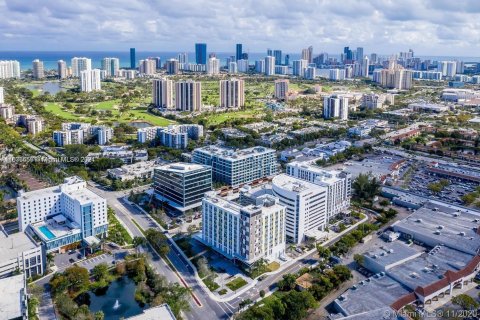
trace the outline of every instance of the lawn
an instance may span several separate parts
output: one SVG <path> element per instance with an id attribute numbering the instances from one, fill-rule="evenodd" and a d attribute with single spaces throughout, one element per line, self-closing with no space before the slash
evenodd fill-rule
<path id="1" fill-rule="evenodd" d="M 278 268 L 279 270 L 280 264 L 278 262 L 275 261 L 271 262 L 271 263 L 267 265 L 268 272 L 272 272 L 277 270 Z"/>
<path id="2" fill-rule="evenodd" d="M 74 114 L 73 111 L 71 112 L 64 109 L 58 104 L 53 102 L 49 102 L 45 104 L 45 110 L 63 119 L 68 120 L 80 120 L 84 121 L 89 122 L 93 119 L 91 118 L 86 116 L 78 115 Z"/>
<path id="3" fill-rule="evenodd" d="M 99 119 L 99 122 L 114 122 L 129 123 L 135 121 L 144 121 L 156 126 L 167 126 L 176 122 L 148 113 L 148 112 L 146 107 L 138 107 L 123 113 L 118 117 L 120 115 L 119 111 L 113 108 L 116 103 L 118 103 L 118 100 L 111 100 L 98 103 L 94 105 L 95 109 L 106 110 L 111 110 L 112 116 L 107 119 Z M 86 122 L 91 122 L 94 118 L 84 115 L 79 115 L 75 114 L 74 110 L 68 110 L 64 109 L 57 103 L 50 102 L 45 104 L 45 110 L 56 115 L 61 118 L 67 120 L 78 120 Z"/>
<path id="4" fill-rule="evenodd" d="M 237 278 L 226 284 L 226 285 L 230 290 L 235 291 L 244 286 L 247 284 L 247 281 L 240 277 Z"/>

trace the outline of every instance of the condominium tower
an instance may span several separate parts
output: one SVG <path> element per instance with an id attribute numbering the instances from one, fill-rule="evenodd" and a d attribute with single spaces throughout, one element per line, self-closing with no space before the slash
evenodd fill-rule
<path id="1" fill-rule="evenodd" d="M 201 91 L 201 82 L 198 82 L 190 80 L 180 81 L 175 83 L 175 106 L 177 110 L 184 111 L 200 111 L 202 106 Z"/>
<path id="2" fill-rule="evenodd" d="M 32 63 L 32 74 L 34 79 L 43 79 L 45 76 L 44 70 L 44 66 L 43 61 L 38 60 L 40 59 L 35 59 Z"/>
<path id="3" fill-rule="evenodd" d="M 244 106 L 245 101 L 244 84 L 244 80 L 238 79 L 232 79 L 228 80 L 220 80 L 220 107 L 225 108 L 239 108 Z"/>
<path id="4" fill-rule="evenodd" d="M 261 259 L 278 259 L 285 255 L 285 207 L 279 203 L 278 199 L 270 195 L 265 195 L 258 199 L 258 203 L 242 206 L 237 203 L 220 197 L 214 192 L 209 192 L 204 196 L 202 207 L 202 232 L 200 240 L 229 259 L 238 260 L 249 266 Z"/>
<path id="5" fill-rule="evenodd" d="M 173 97 L 173 81 L 169 79 L 165 78 L 159 79 L 154 79 L 152 83 L 152 91 L 153 102 L 152 100 L 153 105 L 159 108 L 171 109 L 174 108 Z"/>

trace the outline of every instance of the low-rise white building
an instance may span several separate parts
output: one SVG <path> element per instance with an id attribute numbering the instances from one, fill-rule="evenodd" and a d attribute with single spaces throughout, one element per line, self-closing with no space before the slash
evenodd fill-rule
<path id="1" fill-rule="evenodd" d="M 4 232 L 0 232 L 0 278 L 13 274 L 17 271 L 23 271 L 26 278 L 43 274 L 45 270 L 45 256 L 44 251 L 40 244 L 36 242 L 33 238 L 23 232 L 19 232 L 14 234 L 8 235 Z"/>

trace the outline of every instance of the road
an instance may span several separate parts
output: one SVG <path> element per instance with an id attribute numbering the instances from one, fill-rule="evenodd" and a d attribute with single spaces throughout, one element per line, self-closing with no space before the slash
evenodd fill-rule
<path id="1" fill-rule="evenodd" d="M 218 302 L 210 297 L 209 293 L 205 291 L 204 287 L 200 285 L 194 271 L 185 258 L 177 251 L 177 247 L 170 242 L 170 251 L 167 256 L 183 280 L 180 280 L 173 270 L 149 247 L 148 252 L 153 258 L 152 262 L 159 273 L 167 277 L 168 281 L 184 283 L 192 290 L 192 294 L 197 298 L 201 305 L 200 307 L 190 298 L 191 311 L 185 315 L 189 319 L 230 319 L 234 313 L 238 310 L 241 302 L 247 299 L 254 301 L 260 298 L 260 291 L 268 292 L 276 290 L 276 283 L 282 278 L 284 274 L 297 272 L 302 268 L 309 267 L 318 262 L 318 259 L 316 251 L 307 255 L 300 260 L 287 267 L 278 273 L 267 277 L 248 290 L 226 302 Z M 133 220 L 143 229 L 153 228 L 161 230 L 153 220 L 152 220 L 139 209 L 122 198 L 131 191 L 123 191 L 113 192 L 104 190 L 94 183 L 89 183 L 89 188 L 94 192 L 107 199 L 108 205 L 114 209 L 118 217 L 134 235 L 143 235 L 136 225 L 132 222 Z M 339 238 L 327 245 L 331 247 Z"/>
<path id="2" fill-rule="evenodd" d="M 170 251 L 167 256 L 174 266 L 188 287 L 192 290 L 192 294 L 198 299 L 201 305 L 200 307 L 190 298 L 191 311 L 184 315 L 189 319 L 229 319 L 237 309 L 228 303 L 220 303 L 210 298 L 208 294 L 197 281 L 193 270 L 173 245 L 169 243 L 170 247 Z M 109 206 L 115 210 L 117 216 L 130 230 L 134 236 L 142 236 L 141 232 L 138 228 L 132 221 L 133 219 L 144 230 L 151 228 L 157 228 L 157 225 L 147 216 L 137 208 L 122 200 L 122 197 L 129 193 L 125 191 L 113 192 L 104 190 L 94 183 L 89 183 L 89 189 L 106 199 Z M 152 263 L 158 273 L 165 276 L 169 281 L 183 284 L 179 278 L 163 259 L 161 259 L 149 246 L 148 251 L 152 258 Z"/>

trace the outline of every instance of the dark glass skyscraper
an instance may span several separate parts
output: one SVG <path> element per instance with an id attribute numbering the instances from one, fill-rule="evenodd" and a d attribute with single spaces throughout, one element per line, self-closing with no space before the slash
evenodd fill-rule
<path id="1" fill-rule="evenodd" d="M 242 58 L 242 44 L 236 44 L 236 60 L 241 60 Z"/>
<path id="2" fill-rule="evenodd" d="M 205 43 L 196 43 L 195 46 L 195 51 L 196 63 L 206 65 L 207 57 L 207 44 Z"/>
<path id="3" fill-rule="evenodd" d="M 273 51 L 273 55 L 275 58 L 275 65 L 282 65 L 282 51 L 280 50 L 275 50 Z"/>
<path id="4" fill-rule="evenodd" d="M 135 48 L 130 48 L 130 67 L 131 69 L 135 69 L 136 67 L 136 57 Z"/>

